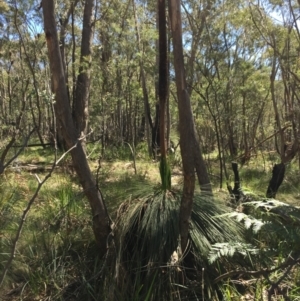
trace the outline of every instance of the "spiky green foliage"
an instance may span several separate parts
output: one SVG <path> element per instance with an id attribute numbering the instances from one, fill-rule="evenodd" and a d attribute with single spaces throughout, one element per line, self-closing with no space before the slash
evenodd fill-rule
<path id="1" fill-rule="evenodd" d="M 129 293 L 127 301 L 132 299 L 132 292 L 139 292 L 137 300 L 144 300 L 149 292 L 148 289 L 153 286 L 150 284 L 155 280 L 152 296 L 149 300 L 153 300 L 153 296 L 168 293 L 168 288 L 162 283 L 166 281 L 166 277 L 167 264 L 178 245 L 179 226 L 178 219 L 179 199 L 176 194 L 170 191 L 166 191 L 160 187 L 154 189 L 146 194 L 136 194 L 133 199 L 126 202 L 120 207 L 116 225 L 118 242 L 119 253 L 117 259 L 118 275 L 122 277 L 126 287 L 125 291 Z"/>
<path id="2" fill-rule="evenodd" d="M 198 251 L 207 255 L 211 247 L 211 244 L 218 242 L 234 241 L 241 238 L 243 229 L 238 223 L 232 221 L 228 216 L 224 215 L 229 209 L 223 204 L 221 202 L 214 199 L 209 195 L 195 194 L 194 199 L 194 205 L 191 217 L 191 239 Z"/>
<path id="3" fill-rule="evenodd" d="M 195 202 L 191 220 L 190 242 L 188 252 L 182 255 L 178 250 L 179 242 L 179 210 L 182 195 L 181 191 L 165 191 L 161 186 L 156 188 L 144 186 L 140 192 L 132 195 L 131 199 L 123 203 L 119 209 L 116 225 L 116 248 L 118 252 L 116 263 L 116 274 L 112 275 L 118 284 L 118 290 L 123 292 L 122 300 L 145 300 L 146 296 L 151 300 L 174 300 L 179 297 L 193 300 L 204 295 L 216 298 L 216 288 L 213 284 L 213 280 L 218 274 L 217 266 L 211 266 L 208 260 L 209 252 L 213 243 L 241 240 L 243 229 L 237 222 L 228 217 L 219 218 L 223 213 L 228 212 L 228 208 L 208 196 L 199 195 L 195 196 Z M 203 281 L 203 289 L 195 284 Z M 124 292 L 128 293 L 124 298 Z M 202 268 L 205 272 L 202 275 Z"/>
<path id="4" fill-rule="evenodd" d="M 191 239 L 191 252 L 193 255 L 193 260 L 194 270 L 191 277 L 203 283 L 204 287 L 201 292 L 201 294 L 205 294 L 210 300 L 218 299 L 217 292 L 217 288 L 213 280 L 223 271 L 224 271 L 228 262 L 223 262 L 222 266 L 212 264 L 209 260 L 209 254 L 214 243 L 228 243 L 232 245 L 244 242 L 244 228 L 225 214 L 231 210 L 220 201 L 215 199 L 208 195 L 197 193 L 194 197 L 194 205 L 191 217 L 191 229 L 190 233 Z M 203 270 L 205 272 L 200 276 L 199 271 Z"/>

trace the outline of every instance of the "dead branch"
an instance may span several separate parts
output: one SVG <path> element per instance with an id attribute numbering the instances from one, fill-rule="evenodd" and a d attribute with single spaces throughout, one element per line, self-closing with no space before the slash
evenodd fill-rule
<path id="1" fill-rule="evenodd" d="M 251 276 L 258 277 L 262 276 L 268 279 L 267 276 L 274 272 L 282 269 L 286 269 L 290 271 L 291 268 L 300 262 L 300 256 L 299 256 L 295 259 L 291 256 L 290 256 L 280 265 L 272 269 L 263 269 L 255 271 L 239 270 L 240 269 L 230 271 L 219 276 L 214 280 L 214 283 L 220 282 L 222 280 L 230 278 L 237 275 L 244 276 Z M 282 277 L 275 283 L 275 286 L 277 282 L 278 282 L 277 286 L 280 282 L 282 282 L 283 278 Z M 283 276 L 285 277 L 288 274 L 285 272 Z"/>

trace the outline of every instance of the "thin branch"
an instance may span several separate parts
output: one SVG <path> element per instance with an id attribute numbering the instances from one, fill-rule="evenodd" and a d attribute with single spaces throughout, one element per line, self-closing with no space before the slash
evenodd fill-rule
<path id="1" fill-rule="evenodd" d="M 272 138 L 278 134 L 286 130 L 289 126 L 288 125 L 278 130 L 274 133 L 269 136 L 258 143 L 254 146 L 253 145 L 252 150 L 254 150 L 260 146 L 261 145 L 268 140 Z M 239 156 L 238 156 L 235 158 L 236 160 L 241 158 L 245 155 L 243 154 Z"/>
<path id="2" fill-rule="evenodd" d="M 233 276 L 238 275 L 242 275 L 255 276 L 257 277 L 262 276 L 266 277 L 270 274 L 278 270 L 288 268 L 287 270 L 289 270 L 295 265 L 300 262 L 300 258 L 299 256 L 296 260 L 290 256 L 286 259 L 285 263 L 284 261 L 281 265 L 272 269 L 264 269 L 256 271 L 236 270 L 230 271 L 219 276 L 214 280 L 214 283 L 220 282 L 222 280 L 227 279 Z M 278 284 L 283 280 L 281 276 L 279 283 L 278 281 Z M 288 273 L 284 273 L 285 276 Z"/>
<path id="3" fill-rule="evenodd" d="M 35 128 L 31 130 L 27 137 L 26 137 L 24 142 L 20 149 L 16 152 L 14 156 L 8 160 L 6 164 L 3 165 L 3 170 L 8 167 L 11 163 L 12 162 L 18 157 L 25 148 L 26 147 L 29 140 L 31 136 L 35 131 Z M 6 146 L 10 148 L 12 145 L 8 144 L 10 145 Z M 14 142 L 12 139 L 11 142 L 13 141 Z M 1 175 L 1 171 L 0 173 Z"/>
<path id="4" fill-rule="evenodd" d="M 22 230 L 26 220 L 26 218 L 33 204 L 37 197 L 39 192 L 46 181 L 51 177 L 53 172 L 55 168 L 58 164 L 70 151 L 76 147 L 79 141 L 78 139 L 77 143 L 64 153 L 59 159 L 54 161 L 52 165 L 52 167 L 48 174 L 45 176 L 43 180 L 42 180 L 35 174 L 36 179 L 37 177 L 38 185 L 34 193 L 28 203 L 22 215 L 21 220 L 19 224 L 15 238 L 14 238 L 12 247 L 9 258 L 6 263 L 1 275 L 0 276 L 0 287 L 2 286 L 7 273 L 15 257 L 16 252 L 17 244 L 20 238 Z M 84 139 L 84 137 L 83 136 L 80 140 Z M 55 154 L 55 159 L 56 157 L 56 152 Z"/>

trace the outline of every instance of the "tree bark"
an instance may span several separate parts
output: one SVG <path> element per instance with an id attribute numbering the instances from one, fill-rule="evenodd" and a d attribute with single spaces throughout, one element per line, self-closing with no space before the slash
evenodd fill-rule
<path id="1" fill-rule="evenodd" d="M 152 153 L 155 160 L 157 158 L 157 154 L 160 147 L 160 109 L 160 105 L 158 102 L 156 105 L 155 120 L 155 122 L 152 127 Z"/>
<path id="2" fill-rule="evenodd" d="M 185 251 L 188 244 L 189 228 L 190 218 L 193 205 L 193 198 L 195 186 L 195 166 L 196 168 L 199 183 L 202 190 L 207 189 L 211 191 L 211 189 L 206 167 L 203 160 L 199 144 L 197 140 L 190 100 L 187 89 L 183 57 L 181 9 L 180 0 L 169 0 L 169 12 L 173 41 L 175 77 L 177 90 L 179 117 L 179 124 L 180 144 L 183 168 L 184 178 L 183 193 L 180 210 L 180 227 L 181 245 L 182 251 Z"/>
<path id="3" fill-rule="evenodd" d="M 77 78 L 75 100 L 73 106 L 73 115 L 76 127 L 79 135 L 85 135 L 87 131 L 88 115 L 89 94 L 90 88 L 90 71 L 92 46 L 93 30 L 94 24 L 92 19 L 94 7 L 94 0 L 86 0 L 84 8 L 83 25 L 82 34 L 80 63 L 79 74 Z"/>
<path id="4" fill-rule="evenodd" d="M 269 183 L 268 189 L 266 194 L 267 198 L 275 198 L 278 190 L 284 178 L 285 172 L 285 164 L 283 163 L 278 163 L 280 164 L 275 164 L 272 171 L 272 177 Z"/>
<path id="5" fill-rule="evenodd" d="M 166 141 L 166 107 L 168 91 L 168 71 L 167 48 L 167 43 L 166 20 L 166 9 L 165 0 L 158 0 L 158 12 L 159 44 L 159 75 L 158 92 L 160 108 L 159 124 L 160 130 L 160 146 L 161 158 L 166 159 L 167 152 Z"/>
<path id="6" fill-rule="evenodd" d="M 71 109 L 69 103 L 65 77 L 57 33 L 56 22 L 54 12 L 54 0 L 43 0 L 42 2 L 44 21 L 44 28 L 45 32 L 51 71 L 53 91 L 56 99 L 55 106 L 55 110 L 57 122 L 60 128 L 67 148 L 70 149 L 72 148 L 71 153 L 73 164 L 81 184 L 87 197 L 91 208 L 93 219 L 93 227 L 95 238 L 100 250 L 100 254 L 104 255 L 106 251 L 106 240 L 110 232 L 110 220 L 103 199 L 90 170 L 85 154 L 72 119 Z"/>
<path id="7" fill-rule="evenodd" d="M 140 73 L 141 77 L 142 89 L 143 93 L 144 107 L 145 129 L 144 134 L 145 134 L 148 147 L 148 153 L 150 158 L 152 154 L 152 145 L 150 137 L 150 131 L 152 131 L 153 127 L 153 126 L 150 109 L 149 99 L 147 87 L 146 82 L 146 78 L 144 70 L 143 57 L 141 56 L 139 60 Z M 140 32 L 139 29 L 137 13 L 136 11 L 135 0 L 132 1 L 133 5 L 134 14 L 135 22 L 135 28 L 136 32 L 137 42 L 138 51 L 141 53 L 142 49 L 141 44 Z"/>
<path id="8" fill-rule="evenodd" d="M 234 173 L 234 188 L 232 189 L 228 182 L 227 186 L 228 190 L 231 196 L 233 196 L 235 200 L 235 202 L 238 202 L 240 199 L 242 195 L 242 193 L 240 185 L 240 180 L 238 168 L 238 164 L 236 162 L 232 162 L 232 169 Z"/>

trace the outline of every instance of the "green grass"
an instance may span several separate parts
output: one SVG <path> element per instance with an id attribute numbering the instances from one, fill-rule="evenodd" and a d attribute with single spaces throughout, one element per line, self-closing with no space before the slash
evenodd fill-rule
<path id="1" fill-rule="evenodd" d="M 95 246 L 89 205 L 74 175 L 64 170 L 64 164 L 70 164 L 70 158 L 67 156 L 62 163 L 62 167 L 58 167 L 55 172 L 42 188 L 27 217 L 20 240 L 18 242 L 15 258 L 2 287 L 0 295 L 11 291 L 15 288 L 19 288 L 18 295 L 22 300 L 34 300 L 37 296 L 48 297 L 52 300 L 61 300 L 65 296 L 72 296 L 76 299 L 96 300 L 103 296 L 103 289 L 97 284 L 106 266 L 104 260 L 97 257 L 97 247 Z M 8 257 L 23 210 L 38 185 L 36 177 L 21 166 L 21 172 L 17 173 L 8 168 L 1 176 L 0 195 L 0 263 L 0 273 Z M 152 180 L 152 171 L 158 167 L 150 162 L 142 162 L 137 165 L 139 173 L 135 176 L 131 158 L 125 161 L 101 162 L 102 166 L 99 173 L 99 185 L 104 195 L 108 209 L 113 217 L 119 205 L 128 196 L 127 192 L 131 185 L 138 182 Z M 19 159 L 24 165 L 40 163 L 51 164 L 54 158 L 53 151 L 32 148 L 30 153 L 27 149 Z M 91 165 L 95 173 L 98 166 L 97 160 L 93 160 Z M 43 178 L 44 173 L 38 173 L 39 178 Z"/>
<path id="2" fill-rule="evenodd" d="M 53 162 L 54 155 L 53 154 L 53 149 L 49 147 L 44 148 L 40 147 L 31 147 L 29 148 L 25 148 L 18 158 L 19 162 L 34 163 L 49 163 Z"/>
<path id="3" fill-rule="evenodd" d="M 103 296 L 108 294 L 109 280 L 102 277 L 108 272 L 111 264 L 110 258 L 101 259 L 97 257 L 97 252 L 92 231 L 90 209 L 75 175 L 71 170 L 59 167 L 41 190 L 27 218 L 17 249 L 16 255 L 2 289 L 0 295 L 19 287 L 17 295 L 18 300 L 33 300 L 38 297 L 42 300 L 62 300 L 67 296 L 77 300 L 100 300 Z M 135 187 L 143 187 L 156 186 L 160 181 L 158 162 L 154 162 L 147 157 L 145 145 L 138 146 L 136 150 L 137 166 L 137 176 L 134 172 L 132 155 L 128 146 L 124 145 L 122 149 L 109 149 L 101 161 L 101 167 L 99 171 L 99 184 L 111 216 L 115 220 L 117 210 L 120 204 L 132 194 Z M 24 208 L 37 187 L 37 178 L 32 174 L 21 167 L 21 172 L 17 173 L 10 169 L 1 175 L 0 194 L 0 272 L 6 261 Z M 242 188 L 257 195 L 265 195 L 271 173 L 273 162 L 257 158 L 240 169 L 240 175 Z M 297 205 L 300 201 L 300 174 L 297 161 L 287 166 L 285 179 L 278 193 L 278 199 Z M 250 294 L 260 300 L 267 284 L 261 282 L 249 283 L 246 291 L 241 292 L 229 280 L 224 287 L 225 300 L 240 300 L 242 295 Z M 19 162 L 34 164 L 41 162 L 49 165 L 53 160 L 53 149 L 29 148 L 19 158 Z M 298 300 L 300 292 L 300 269 L 294 269 L 290 277 L 291 284 L 289 294 L 293 300 Z M 95 174 L 98 166 L 99 152 L 99 146 L 90 145 L 87 150 L 90 155 L 90 163 Z M 179 151 L 170 159 L 171 165 L 176 174 L 181 173 Z M 212 174 L 218 174 L 218 161 L 212 160 L 210 164 Z M 137 297 L 139 289 L 143 291 L 145 298 L 149 299 L 150 292 L 141 287 L 137 284 Z M 71 161 L 69 155 L 62 161 L 62 166 L 70 165 Z M 225 188 L 220 200 L 226 199 L 228 195 Z M 233 181 L 233 175 L 229 167 L 230 181 Z M 217 193 L 218 185 L 216 180 L 215 187 L 216 195 L 221 196 Z M 149 282 L 149 289 L 154 281 L 153 277 Z M 181 181 L 177 179 L 173 179 L 174 184 Z M 193 284 L 188 284 L 193 292 Z M 43 173 L 39 173 L 39 177 L 43 177 Z M 17 297 L 12 295 L 11 300 Z M 157 279 L 162 279 L 160 274 Z"/>
<path id="4" fill-rule="evenodd" d="M 239 172 L 241 185 L 242 190 L 264 197 L 266 194 L 267 188 L 272 175 L 272 171 L 273 165 L 278 161 L 268 161 L 263 163 L 261 158 L 257 158 L 249 163 L 249 165 L 245 165 L 239 168 Z M 296 205 L 300 205 L 300 169 L 295 159 L 292 163 L 287 165 L 284 180 L 279 189 L 277 195 L 277 199 Z M 229 183 L 233 186 L 234 182 L 234 176 L 230 166 L 230 164 L 228 164 Z M 214 162 L 214 167 L 215 169 L 219 166 Z M 218 185 L 215 183 L 215 187 Z M 226 184 L 223 185 L 226 187 Z"/>

